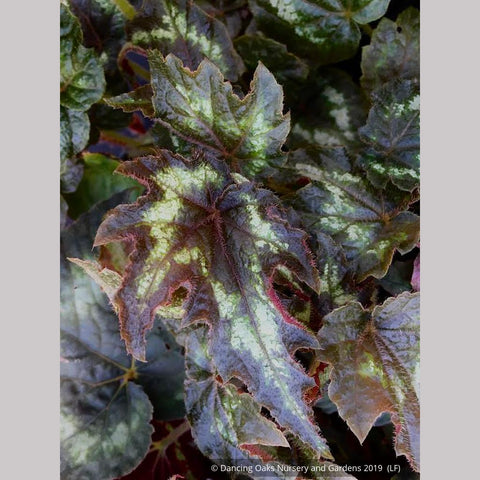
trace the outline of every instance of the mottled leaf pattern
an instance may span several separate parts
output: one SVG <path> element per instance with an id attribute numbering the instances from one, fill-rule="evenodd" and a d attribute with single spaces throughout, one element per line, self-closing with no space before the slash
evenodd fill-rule
<path id="1" fill-rule="evenodd" d="M 64 107 L 60 107 L 60 157 L 62 162 L 73 157 L 84 149 L 88 142 L 90 127 L 90 122 L 86 113 L 68 109 Z"/>
<path id="2" fill-rule="evenodd" d="M 374 103 L 369 113 L 366 125 L 359 130 L 360 137 L 367 147 L 359 157 L 359 163 L 367 172 L 369 180 L 377 187 L 384 188 L 390 179 L 401 190 L 411 191 L 419 186 L 420 174 L 420 141 L 419 137 L 420 123 L 420 103 L 419 88 L 416 83 L 408 81 L 390 83 L 381 88 L 373 94 Z"/>
<path id="3" fill-rule="evenodd" d="M 351 274 L 345 254 L 341 246 L 337 244 L 329 235 L 317 231 L 315 237 L 317 246 L 316 251 L 317 264 L 321 280 L 321 290 L 319 298 L 320 304 L 326 304 L 323 308 L 329 311 L 354 299 L 351 290 Z"/>
<path id="4" fill-rule="evenodd" d="M 355 302 L 339 308 L 324 318 L 324 325 L 318 334 L 321 347 L 320 359 L 333 365 L 329 395 L 338 407 L 339 412 L 362 443 L 380 413 L 387 411 L 392 412 L 392 419 L 399 427 L 396 437 L 396 450 L 398 455 L 402 454 L 406 455 L 415 471 L 419 470 L 419 347 L 419 294 L 403 293 L 397 297 L 387 299 L 382 305 L 376 306 L 372 312 L 364 310 L 360 304 Z"/>
<path id="5" fill-rule="evenodd" d="M 288 144 L 291 149 L 307 146 L 318 147 L 346 145 L 351 145 L 358 142 L 357 129 L 365 124 L 369 108 L 369 104 L 364 93 L 347 73 L 331 68 L 321 68 L 313 81 L 314 88 L 309 93 L 301 92 L 301 103 L 302 113 L 301 120 L 294 123 L 291 134 L 288 140 Z"/>
<path id="6" fill-rule="evenodd" d="M 129 25 L 132 43 L 144 48 L 157 49 L 165 55 L 172 53 L 181 59 L 186 67 L 193 71 L 198 67 L 202 60 L 206 58 L 214 62 L 226 77 L 235 82 L 245 69 L 242 60 L 234 48 L 230 37 L 224 24 L 220 21 L 204 12 L 200 7 L 187 0 L 144 0 L 137 16 Z"/>
<path id="7" fill-rule="evenodd" d="M 299 348 L 316 348 L 316 341 L 305 329 L 284 311 L 273 290 L 271 278 L 279 265 L 292 271 L 300 278 L 315 288 L 316 278 L 302 231 L 289 227 L 274 195 L 267 190 L 259 189 L 238 175 L 231 178 L 222 162 L 213 159 L 190 162 L 163 150 L 160 157 L 147 157 L 123 164 L 118 171 L 136 178 L 147 187 L 148 193 L 133 205 L 121 205 L 110 213 L 99 228 L 95 243 L 99 245 L 133 238 L 135 247 L 121 287 L 114 301 L 118 307 L 122 334 L 129 352 L 138 359 L 145 360 L 145 332 L 152 327 L 155 308 L 171 302 L 173 292 L 182 286 L 190 290 L 182 323 L 186 326 L 194 322 L 206 322 L 211 328 L 209 352 L 221 377 L 225 380 L 236 377 L 243 381 L 258 402 L 267 407 L 280 425 L 290 430 L 324 457 L 331 457 L 328 448 L 310 420 L 310 413 L 303 400 L 303 392 L 314 385 L 290 355 Z"/>
<path id="8" fill-rule="evenodd" d="M 343 149 L 331 149 L 316 153 L 299 150 L 291 154 L 291 162 L 300 173 L 311 179 L 312 183 L 299 190 L 293 202 L 301 216 L 308 231 L 325 233 L 331 236 L 343 249 L 357 280 L 361 281 L 371 274 L 378 279 L 385 275 L 395 250 L 405 253 L 413 249 L 419 238 L 419 216 L 405 210 L 410 200 L 410 195 L 391 189 L 383 191 L 374 189 L 366 179 L 352 169 Z"/>
<path id="9" fill-rule="evenodd" d="M 233 92 L 231 83 L 226 82 L 218 68 L 207 60 L 203 61 L 197 70 L 193 72 L 183 66 L 181 60 L 170 54 L 165 60 L 156 52 L 151 52 L 149 56 L 153 93 L 154 119 L 192 144 L 227 160 L 234 170 L 239 171 L 248 177 L 265 176 L 271 167 L 281 165 L 285 160 L 285 154 L 280 150 L 289 131 L 290 119 L 289 114 L 283 115 L 283 92 L 271 73 L 261 63 L 257 68 L 248 94 L 242 100 Z M 109 103 L 114 106 L 118 100 L 120 108 L 128 103 L 130 109 L 134 109 L 138 95 L 134 92 L 117 98 L 110 99 Z M 127 95 L 132 95 L 132 99 L 128 101 Z"/>
<path id="10" fill-rule="evenodd" d="M 79 111 L 85 111 L 94 103 L 101 99 L 105 88 L 105 80 L 102 66 L 94 50 L 85 48 L 82 44 L 82 34 L 79 22 L 66 5 L 62 2 L 60 13 L 60 101 L 62 106 Z"/>
<path id="11" fill-rule="evenodd" d="M 359 25 L 371 22 L 379 18 L 385 13 L 390 0 L 280 0 L 249 0 L 250 7 L 261 30 L 270 36 L 287 44 L 289 50 L 313 58 L 322 65 L 346 59 L 354 55 L 358 48 L 361 35 Z"/>
<path id="12" fill-rule="evenodd" d="M 97 285 L 76 265 L 68 261 L 67 256 L 89 258 L 89 265 L 93 260 L 91 248 L 94 234 L 104 212 L 124 197 L 116 196 L 109 201 L 96 207 L 62 232 L 61 283 L 61 422 L 60 426 L 61 444 L 61 479 L 112 478 L 120 476 L 133 469 L 142 459 L 149 448 L 152 429 L 149 423 L 152 417 L 152 400 L 162 399 L 155 405 L 156 417 L 183 415 L 183 358 L 178 350 L 167 350 L 165 343 L 170 341 L 170 348 L 175 345 L 173 339 L 164 333 L 151 332 L 147 356 L 151 362 L 148 368 L 137 365 L 128 358 L 119 335 L 118 321 L 105 296 Z M 152 373 L 159 379 L 154 394 L 150 393 Z M 110 275 L 109 284 L 113 290 L 120 279 Z"/>
<path id="13" fill-rule="evenodd" d="M 242 449 L 242 445 L 277 445 L 285 447 L 290 446 L 283 434 L 276 428 L 275 424 L 260 415 L 260 407 L 248 393 L 242 393 L 232 384 L 220 384 L 215 377 L 216 371 L 208 351 L 208 327 L 198 326 L 189 333 L 186 344 L 186 356 L 187 378 L 185 385 L 185 400 L 188 418 L 192 427 L 192 434 L 199 448 L 206 456 L 221 463 L 254 467 L 260 463 L 258 457 L 250 455 L 247 449 Z M 282 478 L 280 475 L 272 478 Z"/>
<path id="14" fill-rule="evenodd" d="M 361 78 L 361 84 L 367 90 L 373 90 L 394 79 L 418 80 L 420 73 L 419 69 L 420 51 L 420 15 L 417 9 L 410 7 L 400 14 L 395 23 L 387 18 L 382 18 L 372 35 L 370 45 L 363 47 L 361 67 L 363 74 Z"/>
<path id="15" fill-rule="evenodd" d="M 67 480 L 124 480 L 259 478 L 354 478 L 341 466 L 384 465 L 371 476 L 387 478 L 386 464 L 399 464 L 402 478 L 414 478 L 419 467 L 418 345 L 419 335 L 419 106 L 419 11 L 414 0 L 122 0 L 60 0 L 60 134 L 61 324 L 61 478 Z M 244 467 L 241 472 L 215 470 L 214 464 Z"/>
<path id="16" fill-rule="evenodd" d="M 74 192 L 83 175 L 83 167 L 76 157 L 77 154 L 82 151 L 89 141 L 90 124 L 88 116 L 85 112 L 74 111 L 64 107 L 60 107 L 60 174 L 61 192 L 65 193 Z"/>

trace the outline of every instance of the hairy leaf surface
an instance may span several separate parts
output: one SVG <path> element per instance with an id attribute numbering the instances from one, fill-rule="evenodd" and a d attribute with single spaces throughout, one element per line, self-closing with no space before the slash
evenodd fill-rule
<path id="1" fill-rule="evenodd" d="M 287 44 L 288 49 L 301 55 L 312 57 L 316 61 L 321 64 L 326 64 L 340 61 L 352 57 L 358 48 L 361 35 L 359 25 L 371 22 L 381 17 L 386 11 L 390 0 L 280 0 L 249 0 L 249 4 L 253 14 L 260 28 L 271 37 Z"/>
<path id="2" fill-rule="evenodd" d="M 257 68 L 248 94 L 242 99 L 233 92 L 231 83 L 225 82 L 219 69 L 208 60 L 204 60 L 197 70 L 193 72 L 183 66 L 181 60 L 170 54 L 164 59 L 156 52 L 150 52 L 149 60 L 152 79 L 154 118 L 180 137 L 212 154 L 227 160 L 234 170 L 239 171 L 250 178 L 260 174 L 265 175 L 269 167 L 277 166 L 285 162 L 285 154 L 281 151 L 290 127 L 290 116 L 282 114 L 283 102 L 283 92 L 271 73 L 261 63 Z M 123 95 L 118 99 L 120 108 L 128 104 L 129 111 L 135 109 L 137 93 Z M 109 99 L 110 105 L 115 105 L 117 98 Z M 128 100 L 128 95 L 133 95 L 132 99 Z M 139 105 L 145 105 L 141 99 Z"/>
<path id="3" fill-rule="evenodd" d="M 145 332 L 151 328 L 156 307 L 171 303 L 173 292 L 182 286 L 191 292 L 186 302 L 182 324 L 186 326 L 194 322 L 206 322 L 211 328 L 209 352 L 221 377 L 226 381 L 233 377 L 241 379 L 258 402 L 267 407 L 280 425 L 289 429 L 323 456 L 329 457 L 328 448 L 310 420 L 310 412 L 303 400 L 303 391 L 314 385 L 291 356 L 297 348 L 316 348 L 314 337 L 284 311 L 273 290 L 271 277 L 279 266 L 290 270 L 315 289 L 317 279 L 305 241 L 305 234 L 300 230 L 289 227 L 274 195 L 267 190 L 259 189 L 238 175 L 230 176 L 223 162 L 214 159 L 191 162 L 163 150 L 160 157 L 146 157 L 122 164 L 118 171 L 136 178 L 147 187 L 148 193 L 133 205 L 121 205 L 110 213 L 99 228 L 95 241 L 96 245 L 128 239 L 134 239 L 135 247 L 121 287 L 114 302 L 118 305 L 122 336 L 130 353 L 138 359 L 145 360 Z"/>
<path id="4" fill-rule="evenodd" d="M 420 110 L 420 100 L 418 84 L 405 80 L 404 82 L 394 82 L 387 84 L 373 94 L 374 103 L 369 113 L 366 125 L 359 130 L 360 138 L 368 146 L 359 158 L 359 163 L 367 172 L 369 180 L 377 187 L 384 188 L 390 179 L 401 190 L 411 191 L 419 186 L 420 176 Z"/>
<path id="5" fill-rule="evenodd" d="M 148 392 L 155 403 L 156 417 L 183 416 L 183 357 L 176 349 L 167 350 L 164 343 L 169 342 L 174 346 L 173 339 L 158 331 L 151 332 L 149 349 L 147 356 L 151 362 L 147 367 L 133 363 L 126 354 L 118 330 L 118 321 L 105 296 L 97 285 L 76 265 L 67 261 L 67 257 L 76 256 L 93 259 L 91 248 L 94 234 L 104 212 L 124 197 L 119 196 L 93 209 L 62 232 L 61 284 L 61 476 L 66 479 L 111 478 L 123 475 L 134 468 L 146 454 L 150 444 L 152 405 L 144 390 Z M 114 291 L 121 279 L 110 274 L 109 284 Z M 158 385 L 152 385 L 152 374 L 157 378 Z M 156 375 L 163 374 L 163 378 Z"/>
<path id="6" fill-rule="evenodd" d="M 406 455 L 415 471 L 419 469 L 419 347 L 419 294 L 403 293 L 397 297 L 388 299 L 370 313 L 362 308 L 361 304 L 355 302 L 339 308 L 324 318 L 324 327 L 318 332 L 321 348 L 321 359 L 333 365 L 329 395 L 338 407 L 339 413 L 362 443 L 380 413 L 387 411 L 392 412 L 392 419 L 399 427 L 396 437 L 396 450 L 398 455 L 402 454 Z"/>
<path id="7" fill-rule="evenodd" d="M 60 13 L 60 102 L 62 106 L 79 111 L 85 111 L 94 103 L 101 99 L 105 88 L 105 79 L 102 66 L 95 52 L 91 49 L 85 48 L 82 44 L 82 33 L 78 19 L 74 16 L 66 5 L 62 3 Z"/>
<path id="8" fill-rule="evenodd" d="M 144 0 L 137 16 L 129 25 L 130 34 L 132 43 L 141 47 L 158 49 L 165 55 L 172 53 L 181 59 L 186 67 L 193 71 L 197 68 L 203 59 L 207 58 L 217 65 L 227 79 L 235 82 L 245 69 L 242 60 L 234 48 L 230 37 L 224 24 L 220 21 L 204 12 L 200 7 L 187 0 Z"/>
<path id="9" fill-rule="evenodd" d="M 318 232 L 328 234 L 343 248 L 351 269 L 355 274 L 358 282 L 370 275 L 380 279 L 387 271 L 395 250 L 405 253 L 413 249 L 419 238 L 419 216 L 405 210 L 411 200 L 410 195 L 393 188 L 385 190 L 375 190 L 364 177 L 353 169 L 343 149 L 330 149 L 319 152 L 299 150 L 292 153 L 290 159 L 297 171 L 311 179 L 312 183 L 297 191 L 297 197 L 293 201 L 308 231 L 312 233 Z"/>
<path id="10" fill-rule="evenodd" d="M 198 447 L 206 456 L 221 463 L 253 467 L 262 463 L 258 457 L 250 455 L 247 449 L 242 449 L 242 445 L 276 445 L 286 447 L 290 446 L 285 437 L 272 422 L 260 415 L 260 405 L 247 393 L 242 393 L 232 384 L 220 384 L 216 378 L 216 370 L 208 351 L 208 328 L 204 326 L 198 326 L 190 332 L 187 338 L 186 346 L 186 356 L 187 378 L 185 385 L 185 400 L 188 419 L 192 427 L 192 434 Z M 273 474 L 273 478 L 284 478 Z"/>
<path id="11" fill-rule="evenodd" d="M 394 79 L 418 80 L 420 75 L 419 67 L 420 53 L 420 15 L 417 9 L 410 7 L 400 14 L 395 23 L 387 18 L 382 18 L 372 35 L 370 45 L 363 47 L 361 67 L 363 74 L 360 80 L 363 87 L 367 90 L 373 90 Z"/>

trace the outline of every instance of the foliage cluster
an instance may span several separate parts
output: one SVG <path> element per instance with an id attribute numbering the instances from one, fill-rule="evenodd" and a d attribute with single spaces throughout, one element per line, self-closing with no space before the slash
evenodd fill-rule
<path id="1" fill-rule="evenodd" d="M 62 479 L 104 479 L 229 478 L 233 475 L 211 469 L 216 463 L 244 468 L 241 478 L 267 478 L 259 471 L 269 469 L 269 478 L 341 478 L 366 479 L 417 479 L 419 470 L 419 22 L 418 1 L 380 0 L 63 0 L 60 5 L 61 241 L 61 470 Z M 282 466 L 308 466 L 308 471 L 284 474 Z M 346 467 L 370 463 L 381 466 L 373 472 Z M 386 470 L 386 462 L 400 464 L 402 473 Z"/>

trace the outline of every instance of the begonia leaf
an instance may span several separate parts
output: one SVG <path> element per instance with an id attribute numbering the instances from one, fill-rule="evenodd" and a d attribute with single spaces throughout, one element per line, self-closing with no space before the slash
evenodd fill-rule
<path id="1" fill-rule="evenodd" d="M 115 1 L 109 0 L 69 0 L 69 4 L 72 11 L 78 18 L 82 27 L 83 37 L 83 43 L 85 47 L 92 48 L 99 54 L 105 52 L 108 58 L 105 68 L 106 73 L 115 76 L 117 68 L 116 62 L 119 51 L 126 40 L 126 34 L 125 30 L 126 22 L 125 17 Z"/>
<path id="2" fill-rule="evenodd" d="M 94 103 L 100 100 L 105 88 L 105 80 L 103 68 L 94 50 L 85 48 L 82 44 L 82 33 L 79 21 L 71 12 L 67 4 L 61 3 L 60 18 L 60 105 L 78 111 L 86 111 Z"/>
<path id="3" fill-rule="evenodd" d="M 197 68 L 203 59 L 207 58 L 217 65 L 229 80 L 236 81 L 245 69 L 242 60 L 232 45 L 232 41 L 224 24 L 215 18 L 209 15 L 193 2 L 186 0 L 144 0 L 136 17 L 129 25 L 130 35 L 132 43 L 143 48 L 156 49 L 165 55 L 172 53 L 179 57 L 188 68 L 193 71 Z"/>
<path id="4" fill-rule="evenodd" d="M 406 191 L 411 191 L 419 187 L 420 175 L 420 99 L 418 86 L 415 82 L 407 81 L 399 82 L 393 81 L 373 93 L 374 103 L 369 113 L 366 125 L 359 129 L 360 138 L 366 144 L 366 148 L 359 156 L 359 164 L 366 170 L 369 180 L 377 187 L 384 188 L 390 179 L 399 188 Z"/>
<path id="5" fill-rule="evenodd" d="M 339 245 L 327 234 L 318 231 L 315 236 L 317 247 L 315 252 L 317 261 L 316 262 L 321 280 L 321 290 L 319 298 L 320 304 L 326 303 L 325 308 L 329 311 L 354 299 L 351 290 L 351 275 L 343 248 Z"/>
<path id="6" fill-rule="evenodd" d="M 256 21 L 261 30 L 273 38 L 286 44 L 288 49 L 301 55 L 310 57 L 320 64 L 326 64 L 340 61 L 352 57 L 358 49 L 361 35 L 359 26 L 376 20 L 386 13 L 390 0 L 249 0 L 249 4 Z"/>
<path id="7" fill-rule="evenodd" d="M 291 149 L 308 146 L 316 147 L 335 146 L 343 145 L 347 146 L 358 142 L 358 129 L 365 124 L 369 108 L 367 96 L 348 74 L 341 70 L 330 68 L 322 68 L 317 73 L 314 80 L 307 84 L 308 88 L 301 91 L 298 109 L 294 108 L 293 118 L 299 118 L 293 125 L 288 141 L 288 145 Z"/>
<path id="8" fill-rule="evenodd" d="M 107 215 L 97 233 L 95 245 L 125 240 L 134 241 L 134 249 L 121 286 L 115 299 L 119 314 L 122 335 L 129 353 L 141 360 L 145 360 L 145 334 L 152 326 L 156 308 L 171 303 L 173 293 L 181 286 L 189 291 L 182 322 L 185 327 L 195 322 L 207 323 L 210 329 L 209 353 L 220 375 L 226 381 L 236 376 L 245 384 L 257 402 L 268 408 L 279 425 L 290 430 L 324 457 L 331 457 L 327 446 L 310 419 L 311 413 L 302 396 L 314 384 L 291 355 L 299 348 L 316 348 L 316 342 L 313 336 L 283 310 L 272 286 L 272 277 L 279 266 L 289 270 L 315 289 L 317 280 L 310 253 L 305 246 L 305 233 L 289 226 L 275 196 L 270 191 L 258 188 L 237 174 L 231 176 L 225 164 L 213 158 L 190 161 L 163 150 L 159 156 L 146 157 L 122 164 L 118 171 L 137 179 L 147 187 L 147 194 L 132 205 L 120 205 Z"/>
<path id="9" fill-rule="evenodd" d="M 346 420 L 349 426 L 362 443 L 376 420 L 383 412 L 391 412 L 394 424 L 398 425 L 395 442 L 396 453 L 405 455 L 414 469 L 418 472 L 419 466 L 420 409 L 419 404 L 419 295 L 406 292 L 398 296 L 389 298 L 381 305 L 375 307 L 372 312 L 367 311 L 356 301 L 335 310 L 324 318 L 324 325 L 318 334 L 321 347 L 320 354 L 321 360 L 332 364 L 331 383 L 329 387 L 329 397 L 337 405 L 340 416 Z"/>
<path id="10" fill-rule="evenodd" d="M 83 175 L 83 165 L 77 161 L 76 155 L 84 149 L 88 143 L 90 130 L 90 122 L 86 113 L 73 110 L 60 106 L 60 172 L 61 192 L 68 193 L 75 191 Z"/>
<path id="11" fill-rule="evenodd" d="M 207 13 L 211 16 L 218 19 L 224 23 L 227 29 L 229 34 L 232 39 L 238 36 L 244 27 L 245 19 L 249 17 L 248 6 L 248 0 L 198 0 L 196 3 Z"/>
<path id="12" fill-rule="evenodd" d="M 249 69 L 255 69 L 259 60 L 274 74 L 278 82 L 284 83 L 290 80 L 302 80 L 307 77 L 309 70 L 308 65 L 303 61 L 288 51 L 285 45 L 270 38 L 259 35 L 244 35 L 234 40 L 234 44 Z"/>
<path id="13" fill-rule="evenodd" d="M 270 168 L 283 164 L 286 157 L 281 148 L 284 143 L 290 127 L 290 116 L 282 114 L 283 104 L 283 92 L 273 76 L 264 65 L 259 64 L 255 72 L 248 94 L 242 99 L 233 92 L 231 84 L 225 81 L 219 69 L 208 60 L 204 60 L 194 73 L 183 66 L 181 60 L 170 54 L 164 60 L 158 52 L 150 52 L 149 57 L 153 94 L 154 119 L 191 144 L 226 160 L 234 170 L 249 177 L 266 176 Z M 119 108 L 128 105 L 129 112 L 135 109 L 137 94 L 135 92 L 119 96 Z M 110 105 L 115 105 L 118 96 L 108 100 Z M 144 105 L 144 94 L 138 105 Z M 126 97 L 132 95 L 131 101 Z"/>
<path id="14" fill-rule="evenodd" d="M 420 53 L 420 15 L 417 9 L 410 7 L 400 14 L 395 22 L 387 18 L 383 17 L 373 32 L 370 45 L 363 47 L 361 67 L 363 74 L 360 80 L 364 88 L 371 91 L 394 79 L 418 80 L 420 75 L 419 67 Z"/>
<path id="15" fill-rule="evenodd" d="M 61 413 L 61 477 L 67 479 L 97 478 L 102 479 L 118 477 L 132 470 L 148 452 L 152 428 L 149 423 L 152 417 L 152 403 L 145 391 L 156 387 L 155 394 L 149 397 L 162 400 L 154 406 L 158 417 L 183 416 L 183 357 L 178 349 L 164 347 L 167 341 L 174 347 L 173 339 L 156 330 L 151 332 L 150 339 L 151 348 L 147 351 L 147 357 L 151 362 L 149 369 L 132 361 L 127 355 L 120 337 L 116 316 L 105 295 L 91 278 L 80 268 L 66 259 L 70 257 L 82 257 L 94 261 L 91 247 L 96 229 L 105 211 L 118 203 L 125 195 L 117 195 L 105 203 L 100 204 L 62 231 L 61 246 Z M 170 371 L 170 378 L 165 377 L 161 386 L 152 386 L 149 374 Z M 109 283 L 113 291 L 121 279 L 111 275 Z"/>
<path id="16" fill-rule="evenodd" d="M 419 216 L 406 210 L 411 200 L 411 196 L 394 188 L 379 190 L 373 188 L 363 176 L 352 168 L 350 162 L 343 149 L 338 149 L 326 149 L 320 152 L 300 150 L 291 153 L 289 160 L 296 170 L 310 179 L 312 183 L 298 190 L 293 203 L 302 218 L 307 231 L 324 233 L 331 236 L 343 249 L 350 268 L 355 275 L 358 282 L 371 275 L 379 279 L 386 274 L 395 250 L 406 253 L 415 247 L 419 237 Z"/>
<path id="17" fill-rule="evenodd" d="M 231 384 L 221 384 L 216 378 L 216 370 L 208 351 L 208 327 L 198 326 L 187 336 L 186 352 L 187 379 L 185 385 L 185 403 L 192 430 L 192 434 L 198 447 L 206 456 L 219 463 L 253 468 L 262 463 L 259 458 L 250 454 L 242 445 L 275 445 L 289 447 L 287 440 L 273 422 L 268 420 L 260 414 L 260 406 L 249 393 L 239 392 L 237 387 Z M 284 478 L 274 474 L 272 478 Z"/>
<path id="18" fill-rule="evenodd" d="M 410 259 L 410 261 L 395 261 L 391 264 L 387 273 L 383 278 L 379 280 L 379 284 L 389 293 L 392 295 L 397 295 L 403 292 L 412 290 L 412 287 L 410 281 L 412 275 L 413 263 Z"/>

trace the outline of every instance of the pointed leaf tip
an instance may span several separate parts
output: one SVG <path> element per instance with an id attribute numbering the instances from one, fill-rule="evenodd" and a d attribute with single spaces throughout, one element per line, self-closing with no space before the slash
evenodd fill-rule
<path id="1" fill-rule="evenodd" d="M 190 292 L 185 303 L 182 323 L 185 327 L 200 322 L 211 326 L 209 350 L 219 374 L 225 379 L 236 377 L 242 380 L 259 403 L 265 405 L 279 424 L 290 430 L 323 455 L 328 455 L 328 447 L 311 420 L 312 413 L 304 402 L 302 393 L 314 383 L 293 358 L 289 346 L 295 345 L 295 349 L 315 345 L 315 338 L 300 324 L 291 323 L 269 295 L 270 279 L 278 265 L 292 271 L 300 279 L 314 284 L 316 276 L 309 251 L 305 247 L 305 232 L 290 227 L 276 197 L 268 190 L 258 188 L 250 182 L 236 183 L 229 175 L 224 163 L 213 158 L 188 161 L 178 155 L 162 152 L 162 156 L 141 158 L 125 164 L 124 171 L 133 176 L 140 174 L 151 189 L 133 205 L 120 205 L 107 216 L 100 227 L 97 242 L 116 241 L 128 237 L 136 243 L 115 301 L 119 307 L 121 333 L 131 354 L 140 360 L 144 360 L 145 332 L 151 328 L 156 307 L 170 304 L 174 290 L 185 285 Z"/>

